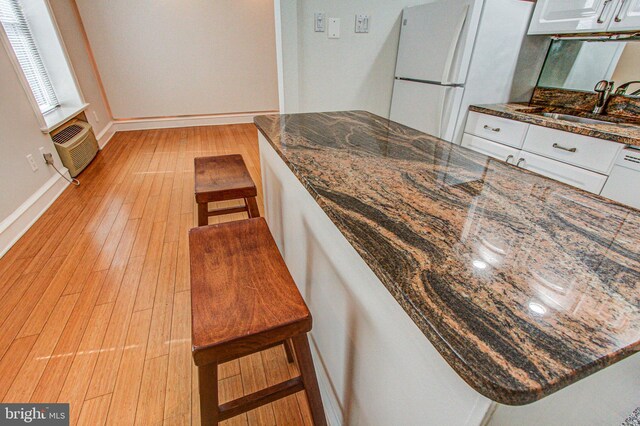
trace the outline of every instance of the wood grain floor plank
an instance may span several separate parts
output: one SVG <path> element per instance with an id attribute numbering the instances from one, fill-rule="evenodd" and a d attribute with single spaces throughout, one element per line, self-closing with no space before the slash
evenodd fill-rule
<path id="1" fill-rule="evenodd" d="M 95 307 L 90 318 L 84 335 L 81 341 L 59 395 L 57 402 L 66 402 L 70 404 L 70 423 L 74 424 L 78 419 L 93 372 L 99 355 L 106 330 L 113 308 L 113 304 L 104 304 Z"/>
<path id="2" fill-rule="evenodd" d="M 245 394 L 253 393 L 258 391 L 267 387 L 267 381 L 261 355 L 259 352 L 240 359 L 241 375 Z M 247 413 L 247 418 L 250 425 L 258 425 L 275 424 L 275 419 L 273 409 L 271 404 L 257 408 Z"/>
<path id="3" fill-rule="evenodd" d="M 221 404 L 242 397 L 244 394 L 242 381 L 242 377 L 239 375 L 235 375 L 219 381 L 219 396 Z M 242 414 L 234 417 L 220 423 L 223 426 L 248 426 L 247 412 Z"/>
<path id="4" fill-rule="evenodd" d="M 166 222 L 154 222 L 153 224 L 151 236 L 146 255 L 144 259 L 144 266 L 141 277 L 140 284 L 136 298 L 134 311 L 149 309 L 153 307 L 154 299 L 161 262 L 162 257 L 164 232 L 166 226 Z"/>
<path id="5" fill-rule="evenodd" d="M 4 400 L 5 395 L 9 390 L 9 388 L 20 370 L 33 346 L 38 336 L 35 335 L 25 337 L 16 339 L 12 342 L 5 355 L 0 362 L 0 401 Z"/>
<path id="6" fill-rule="evenodd" d="M 141 380 L 140 393 L 137 404 L 135 424 L 143 426 L 146 425 L 157 425 L 163 423 L 166 392 L 166 386 L 168 366 L 168 356 L 161 356 L 151 359 L 147 359 L 145 362 Z"/>
<path id="7" fill-rule="evenodd" d="M 112 392 L 121 358 L 133 308 L 135 296 L 142 269 L 143 258 L 133 258 L 129 264 L 118 294 L 100 352 L 87 394 L 87 398 L 91 399 Z"/>
<path id="8" fill-rule="evenodd" d="M 77 294 L 61 297 L 55 307 L 41 334 L 38 337 L 31 351 L 27 356 L 26 360 L 5 396 L 5 402 L 22 402 L 29 401 L 34 390 L 38 382 L 46 367 L 51 355 L 66 324 L 78 298 Z"/>
<path id="9" fill-rule="evenodd" d="M 151 310 L 133 312 L 122 356 L 112 397 L 106 425 L 129 425 L 134 424 L 139 393 L 144 364 L 147 343 L 151 321 Z"/>
<path id="10" fill-rule="evenodd" d="M 31 398 L 31 402 L 49 402 L 57 400 L 74 358 L 89 323 L 100 291 L 108 271 L 95 271 L 89 278 L 86 285 L 80 294 L 65 328 L 64 329 Z"/>
<path id="11" fill-rule="evenodd" d="M 78 426 L 100 426 L 105 424 L 107 414 L 110 406 L 111 398 L 111 394 L 107 394 L 84 402 L 78 421 Z"/>
<path id="12" fill-rule="evenodd" d="M 173 318 L 171 330 L 169 360 L 164 418 L 166 419 L 191 415 L 191 377 L 192 373 L 191 342 L 191 327 L 190 292 L 175 293 L 175 302 L 173 306 Z"/>

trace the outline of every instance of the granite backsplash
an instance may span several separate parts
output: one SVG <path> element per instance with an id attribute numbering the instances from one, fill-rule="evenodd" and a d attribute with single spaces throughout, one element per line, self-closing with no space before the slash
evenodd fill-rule
<path id="1" fill-rule="evenodd" d="M 586 112 L 591 112 L 598 98 L 597 93 L 584 91 L 550 88 L 540 87 L 536 87 L 530 102 L 531 105 L 550 106 L 556 106 Z M 605 111 L 605 115 L 627 119 L 634 121 L 640 121 L 640 97 L 633 97 L 618 95 L 611 95 Z"/>

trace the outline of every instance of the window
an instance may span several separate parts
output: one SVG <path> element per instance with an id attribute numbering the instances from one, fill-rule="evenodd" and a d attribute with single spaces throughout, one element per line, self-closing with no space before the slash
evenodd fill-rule
<path id="1" fill-rule="evenodd" d="M 52 111 L 60 105 L 49 76 L 43 62 L 24 14 L 19 0 L 0 0 L 0 21 L 6 33 L 9 42 L 14 52 L 42 114 Z"/>

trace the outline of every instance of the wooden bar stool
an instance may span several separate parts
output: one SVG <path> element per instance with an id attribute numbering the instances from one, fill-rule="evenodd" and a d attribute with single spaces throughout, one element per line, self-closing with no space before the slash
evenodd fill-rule
<path id="1" fill-rule="evenodd" d="M 249 218 L 260 217 L 256 200 L 257 192 L 256 187 L 240 154 L 220 156 L 198 157 L 194 159 L 195 179 L 195 198 L 198 205 L 198 226 L 206 226 L 208 222 L 208 217 L 243 212 L 247 211 Z M 237 199 L 244 199 L 244 206 L 209 210 L 208 203 L 222 201 L 234 200 Z"/>
<path id="2" fill-rule="evenodd" d="M 312 327 L 312 317 L 291 276 L 263 217 L 191 229 L 189 236 L 191 275 L 192 330 L 192 354 L 198 370 L 202 425 L 215 425 L 222 421 L 305 389 L 315 425 L 327 425 L 307 336 Z M 301 375 L 219 406 L 217 370 L 219 364 L 279 345 L 288 339 L 292 340 Z"/>

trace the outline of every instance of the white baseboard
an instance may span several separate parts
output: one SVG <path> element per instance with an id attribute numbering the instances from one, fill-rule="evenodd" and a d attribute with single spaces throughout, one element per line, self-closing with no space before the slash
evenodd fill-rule
<path id="1" fill-rule="evenodd" d="M 224 114 L 191 116 L 163 117 L 155 118 L 129 119 L 115 119 L 112 126 L 115 127 L 115 131 L 121 131 L 140 130 L 170 128 L 234 124 L 252 123 L 255 116 L 267 114 L 277 114 L 279 111 L 266 111 L 262 112 L 257 112 L 230 114 Z"/>
<path id="2" fill-rule="evenodd" d="M 107 125 L 100 133 L 96 135 L 96 140 L 97 138 L 99 148 L 102 150 L 107 144 L 116 132 L 113 120 L 107 124 Z"/>
<path id="3" fill-rule="evenodd" d="M 59 175 L 53 176 L 15 211 L 0 223 L 0 258 L 12 247 L 61 194 L 65 190 L 69 183 Z M 67 168 L 63 168 L 62 171 L 66 177 L 70 178 Z"/>

